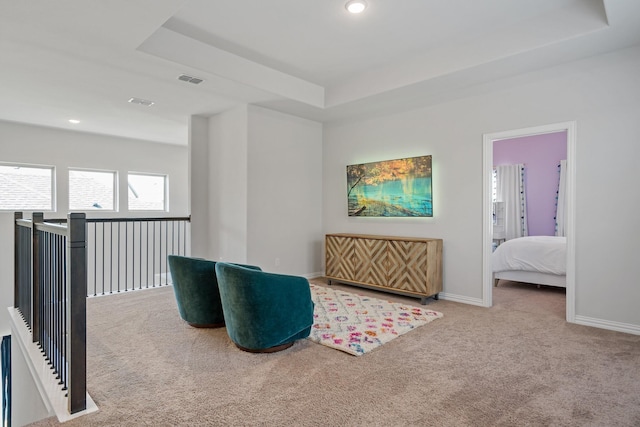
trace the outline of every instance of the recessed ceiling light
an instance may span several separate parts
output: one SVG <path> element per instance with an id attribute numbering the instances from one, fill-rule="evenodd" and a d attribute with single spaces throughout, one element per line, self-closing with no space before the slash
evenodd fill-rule
<path id="1" fill-rule="evenodd" d="M 367 5 L 366 1 L 362 0 L 350 0 L 345 4 L 345 8 L 351 13 L 356 14 L 363 12 L 366 9 Z"/>
<path id="2" fill-rule="evenodd" d="M 155 104 L 153 103 L 155 102 L 151 101 L 138 98 L 130 98 L 128 101 L 129 103 L 141 105 L 149 107 Z"/>
<path id="3" fill-rule="evenodd" d="M 69 119 L 68 122 L 72 124 L 79 124 L 80 122 L 80 120 L 74 119 Z"/>

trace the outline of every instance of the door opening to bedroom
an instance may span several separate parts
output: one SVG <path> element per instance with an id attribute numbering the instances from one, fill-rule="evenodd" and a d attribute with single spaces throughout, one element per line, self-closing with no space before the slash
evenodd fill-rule
<path id="1" fill-rule="evenodd" d="M 483 225 L 483 305 L 492 306 L 494 285 L 531 290 L 544 285 L 543 293 L 531 294 L 526 298 L 533 300 L 532 295 L 540 296 L 544 293 L 557 301 L 565 301 L 564 315 L 567 321 L 574 322 L 575 302 L 573 243 L 575 166 L 573 162 L 575 149 L 575 122 L 569 122 L 484 135 L 483 200 L 484 214 Z"/>

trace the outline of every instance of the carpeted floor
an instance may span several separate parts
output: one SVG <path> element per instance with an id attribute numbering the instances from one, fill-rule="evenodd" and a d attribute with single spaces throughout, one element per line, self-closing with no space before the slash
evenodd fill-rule
<path id="1" fill-rule="evenodd" d="M 359 358 L 303 339 L 288 350 L 272 354 L 251 354 L 240 351 L 231 343 L 224 329 L 211 330 L 193 329 L 179 319 L 171 287 L 90 299 L 88 306 L 88 389 L 101 411 L 64 423 L 68 426 L 230 426 L 336 426 L 640 426 L 640 336 L 631 335 L 565 323 L 563 290 L 504 282 L 494 290 L 494 307 L 489 309 L 445 301 L 429 301 L 429 308 L 444 313 L 444 317 L 426 327 L 418 328 Z M 343 289 L 418 305 L 416 300 L 349 287 Z M 54 418 L 33 424 L 39 426 L 58 425 Z"/>

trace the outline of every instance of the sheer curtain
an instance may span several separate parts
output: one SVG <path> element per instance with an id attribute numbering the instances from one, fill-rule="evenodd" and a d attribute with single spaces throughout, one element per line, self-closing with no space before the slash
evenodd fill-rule
<path id="1" fill-rule="evenodd" d="M 565 225 L 566 227 L 566 210 L 567 206 L 566 191 L 566 172 L 567 164 L 566 160 L 561 160 L 559 167 L 559 182 L 557 195 L 556 216 L 555 218 L 556 224 L 555 236 L 566 236 Z"/>
<path id="2" fill-rule="evenodd" d="M 517 164 L 515 165 L 502 165 L 496 167 L 496 201 L 504 203 L 504 217 L 505 236 L 507 240 L 528 235 L 526 211 L 526 198 L 524 182 L 524 164 Z"/>

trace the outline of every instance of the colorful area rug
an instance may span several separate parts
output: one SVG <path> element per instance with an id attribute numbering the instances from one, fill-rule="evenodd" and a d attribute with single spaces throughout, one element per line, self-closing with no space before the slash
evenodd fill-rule
<path id="1" fill-rule="evenodd" d="M 312 297 L 315 304 L 314 313 L 314 323 L 308 340 L 358 356 L 362 355 L 376 348 L 409 331 L 443 316 L 441 313 L 423 308 L 359 295 L 328 287 L 324 287 L 310 284 Z"/>

